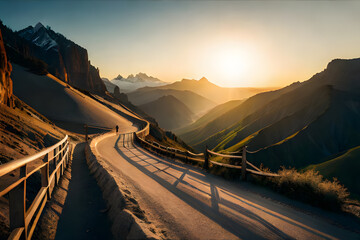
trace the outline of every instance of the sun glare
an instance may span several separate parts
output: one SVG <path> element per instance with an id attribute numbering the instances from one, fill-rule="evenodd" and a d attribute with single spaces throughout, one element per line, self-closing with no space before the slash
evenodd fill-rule
<path id="1" fill-rule="evenodd" d="M 249 72 L 250 62 L 250 57 L 246 49 L 242 49 L 241 47 L 237 46 L 225 45 L 227 46 L 220 47 L 216 52 L 214 57 L 215 69 L 218 73 L 218 75 L 222 76 L 222 81 L 226 86 L 238 85 L 242 83 L 246 77 L 247 73 Z"/>

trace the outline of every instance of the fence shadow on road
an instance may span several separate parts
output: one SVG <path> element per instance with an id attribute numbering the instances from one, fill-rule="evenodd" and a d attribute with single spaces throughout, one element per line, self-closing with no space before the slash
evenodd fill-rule
<path id="1" fill-rule="evenodd" d="M 122 139 L 120 134 L 115 144 L 115 148 L 119 155 L 146 175 L 151 178 L 179 198 L 186 202 L 186 203 L 206 216 L 228 231 L 240 238 L 251 239 L 277 238 L 286 239 L 293 239 L 289 236 L 258 215 L 250 211 L 245 208 L 219 198 L 217 187 L 209 178 L 194 167 L 172 161 L 166 161 L 147 153 L 142 149 L 132 143 L 128 144 L 123 144 Z M 171 168 L 182 173 L 178 178 L 173 175 L 170 175 L 176 179 L 175 184 L 172 184 L 161 177 L 148 169 L 143 165 L 138 162 L 143 162 L 147 165 L 152 165 L 159 170 L 162 170 L 147 160 L 154 160 L 162 164 L 166 165 L 166 169 Z M 179 183 L 184 183 L 193 188 L 210 196 L 211 206 L 195 196 L 183 191 L 177 187 Z M 205 192 L 192 185 L 187 182 L 184 182 L 183 179 L 187 174 L 194 178 L 198 179 L 197 182 L 210 182 L 209 192 Z M 219 211 L 219 205 L 220 203 L 233 211 L 238 213 L 240 215 L 232 215 L 228 216 Z M 267 231 L 256 229 L 248 222 L 247 218 L 251 219 L 264 227 Z"/>

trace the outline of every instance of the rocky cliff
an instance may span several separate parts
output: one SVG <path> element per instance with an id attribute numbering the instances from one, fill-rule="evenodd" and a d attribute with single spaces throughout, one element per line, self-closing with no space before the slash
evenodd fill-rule
<path id="1" fill-rule="evenodd" d="M 99 74 L 99 70 L 90 64 L 87 50 L 68 39 L 59 33 L 54 32 L 50 27 L 45 27 L 39 22 L 35 27 L 31 26 L 17 32 L 15 32 L 0 23 L 0 28 L 4 30 L 4 38 L 7 45 L 7 50 L 12 51 L 9 55 L 10 60 L 27 67 L 31 67 L 35 68 L 35 72 L 42 74 L 48 72 L 75 87 L 95 93 L 104 95 L 106 88 Z M 29 62 L 29 58 L 32 64 L 22 64 Z M 25 62 L 23 58 L 27 58 Z"/>
<path id="2" fill-rule="evenodd" d="M 12 70 L 12 66 L 11 65 L 8 61 L 2 36 L 1 31 L 0 32 L 0 104 L 4 104 L 10 107 L 13 107 L 13 97 L 12 99 L 13 92 L 12 79 L 11 81 L 10 75 Z"/>

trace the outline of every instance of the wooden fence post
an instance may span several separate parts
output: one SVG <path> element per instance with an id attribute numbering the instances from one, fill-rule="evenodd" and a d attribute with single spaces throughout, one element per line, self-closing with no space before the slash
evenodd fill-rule
<path id="1" fill-rule="evenodd" d="M 209 159 L 208 148 L 206 144 L 204 154 L 204 159 L 205 161 L 204 162 L 203 169 L 207 169 L 205 170 L 209 169 Z"/>
<path id="2" fill-rule="evenodd" d="M 46 154 L 44 160 L 48 163 L 42 168 L 41 169 L 41 177 L 42 187 L 47 187 L 47 194 L 48 199 L 51 199 L 51 196 L 49 182 L 49 154 Z"/>
<path id="3" fill-rule="evenodd" d="M 24 227 L 24 231 L 23 233 L 24 239 L 27 239 L 27 226 L 25 225 L 26 209 L 26 175 L 27 167 L 26 165 L 20 168 L 20 174 L 19 178 L 25 178 L 21 183 L 9 192 L 9 202 L 10 224 L 10 231 L 11 231 L 17 228 Z"/>
<path id="4" fill-rule="evenodd" d="M 53 166 L 55 174 L 54 176 L 55 176 L 54 186 L 58 185 L 57 184 L 58 172 L 56 170 L 58 157 L 60 157 L 57 154 L 59 150 L 58 151 L 58 147 L 57 146 L 54 150 L 54 152 L 53 157 L 54 155 L 53 162 Z"/>
<path id="5" fill-rule="evenodd" d="M 241 173 L 241 177 L 242 181 L 246 181 L 246 164 L 247 166 L 246 161 L 247 163 L 246 156 L 246 146 L 244 146 L 242 150 L 242 162 Z"/>
<path id="6" fill-rule="evenodd" d="M 88 125 L 86 124 L 84 125 L 85 131 L 85 142 L 88 142 Z"/>

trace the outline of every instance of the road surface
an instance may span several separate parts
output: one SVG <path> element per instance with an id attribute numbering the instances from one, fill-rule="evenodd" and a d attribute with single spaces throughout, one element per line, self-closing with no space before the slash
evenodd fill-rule
<path id="1" fill-rule="evenodd" d="M 351 222 L 344 216 L 317 210 L 318 214 L 310 214 L 277 200 L 291 201 L 283 197 L 265 190 L 265 195 L 257 193 L 263 189 L 250 184 L 230 182 L 207 173 L 200 169 L 184 164 L 155 156 L 136 145 L 126 143 L 124 148 L 123 137 L 118 135 L 105 138 L 96 145 L 96 150 L 112 167 L 114 172 L 126 181 L 130 190 L 136 197 L 142 209 L 146 212 L 148 219 L 157 225 L 167 229 L 168 237 L 182 239 L 331 239 L 360 239 L 360 234 L 346 229 L 331 222 L 338 221 L 345 225 L 348 221 L 352 229 L 360 229 L 358 224 Z"/>

